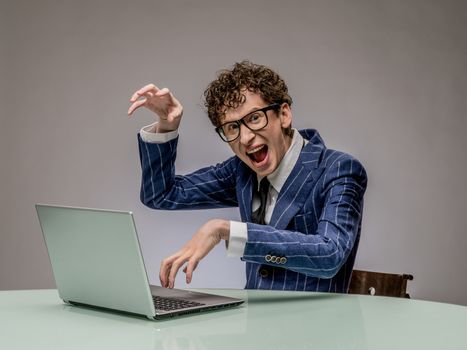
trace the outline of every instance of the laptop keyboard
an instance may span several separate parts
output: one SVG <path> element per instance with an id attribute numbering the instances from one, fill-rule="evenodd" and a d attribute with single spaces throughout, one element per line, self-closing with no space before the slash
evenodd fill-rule
<path id="1" fill-rule="evenodd" d="M 154 304 L 156 309 L 161 310 L 168 311 L 181 309 L 191 307 L 201 306 L 206 304 L 196 302 L 179 299 L 173 298 L 163 297 L 157 296 L 153 296 L 153 298 Z"/>

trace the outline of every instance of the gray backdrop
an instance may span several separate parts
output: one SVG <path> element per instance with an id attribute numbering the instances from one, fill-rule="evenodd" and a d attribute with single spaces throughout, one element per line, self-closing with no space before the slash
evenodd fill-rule
<path id="1" fill-rule="evenodd" d="M 0 289 L 54 288 L 54 281 L 33 205 L 37 202 L 128 210 L 134 211 L 151 281 L 156 284 L 160 259 L 176 251 L 207 219 L 215 217 L 238 218 L 236 209 L 190 212 L 159 212 L 146 209 L 139 201 L 140 172 L 136 140 L 137 130 L 153 120 L 148 112 L 138 112 L 133 120 L 125 117 L 131 92 L 150 81 L 171 88 L 185 107 L 177 165 L 180 173 L 223 160 L 232 153 L 216 136 L 202 108 L 202 92 L 218 70 L 244 58 L 273 67 L 286 79 L 294 100 L 294 126 L 318 128 L 329 147 L 347 151 L 365 163 L 369 176 L 361 244 L 356 267 L 380 271 L 413 273 L 415 280 L 409 284 L 412 297 L 467 304 L 467 283 L 465 278 L 467 238 L 464 223 L 467 212 L 466 165 L 467 1 L 409 0 L 217 1 L 63 1 L 1 0 L 0 15 L 1 180 L 0 185 Z M 198 266 L 192 287 L 244 287 L 244 266 L 239 260 L 226 258 L 223 245 L 218 247 Z M 177 286 L 186 286 L 181 277 Z"/>

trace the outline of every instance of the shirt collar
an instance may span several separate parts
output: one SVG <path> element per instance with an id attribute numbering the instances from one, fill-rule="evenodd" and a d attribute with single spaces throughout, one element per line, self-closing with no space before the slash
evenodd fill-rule
<path id="1" fill-rule="evenodd" d="M 293 169 L 300 155 L 300 153 L 304 144 L 304 139 L 296 129 L 293 129 L 293 136 L 291 144 L 276 170 L 274 172 L 267 176 L 268 180 L 273 188 L 279 193 Z M 258 176 L 258 185 L 261 180 Z"/>

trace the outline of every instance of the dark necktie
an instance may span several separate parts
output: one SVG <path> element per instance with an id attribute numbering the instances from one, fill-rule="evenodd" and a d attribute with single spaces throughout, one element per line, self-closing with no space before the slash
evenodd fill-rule
<path id="1" fill-rule="evenodd" d="M 256 193 L 259 197 L 260 201 L 260 205 L 259 208 L 252 213 L 252 222 L 255 223 L 264 225 L 265 223 L 265 215 L 267 202 L 267 198 L 270 184 L 266 176 L 261 180 L 260 184 L 259 189 Z"/>

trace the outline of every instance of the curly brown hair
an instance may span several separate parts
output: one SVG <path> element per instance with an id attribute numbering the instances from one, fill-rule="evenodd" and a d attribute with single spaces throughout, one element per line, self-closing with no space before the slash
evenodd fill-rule
<path id="1" fill-rule="evenodd" d="M 258 93 L 268 104 L 277 103 L 287 103 L 290 107 L 292 104 L 292 99 L 288 93 L 288 88 L 284 81 L 278 74 L 268 67 L 245 60 L 235 64 L 231 70 L 225 69 L 220 71 L 216 80 L 212 81 L 208 86 L 204 92 L 205 101 L 204 104 L 207 110 L 208 116 L 214 126 L 219 126 L 226 109 L 231 108 L 237 108 L 246 100 L 243 91 L 248 90 L 254 93 Z"/>

